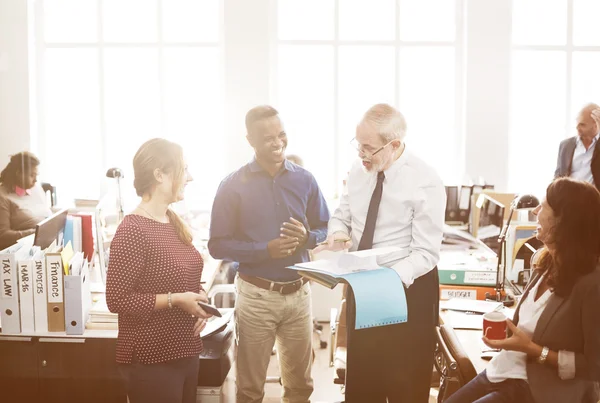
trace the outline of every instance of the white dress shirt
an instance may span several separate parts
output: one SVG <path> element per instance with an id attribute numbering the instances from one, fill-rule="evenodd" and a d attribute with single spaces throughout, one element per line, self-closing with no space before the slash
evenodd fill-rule
<path id="1" fill-rule="evenodd" d="M 384 173 L 383 192 L 374 232 L 373 249 L 394 246 L 409 250 L 409 256 L 402 258 L 394 253 L 379 257 L 378 262 L 381 266 L 390 267 L 397 271 L 404 284 L 408 287 L 419 277 L 431 271 L 438 263 L 442 239 L 446 199 L 446 193 L 442 182 L 435 170 L 405 148 L 402 155 Z M 342 232 L 351 237 L 354 250 L 358 247 L 364 228 L 370 202 L 377 180 L 377 172 L 368 173 L 364 171 L 360 159 L 352 167 L 338 207 L 330 220 L 328 230 L 329 234 Z"/>
<path id="2" fill-rule="evenodd" d="M 486 370 L 486 375 L 489 381 L 495 383 L 501 382 L 508 379 L 521 379 L 527 381 L 527 354 L 522 352 L 505 350 L 502 350 L 490 363 Z M 532 337 L 540 317 L 545 309 L 552 294 L 550 289 L 547 290 L 535 301 L 539 286 L 543 281 L 544 274 L 532 288 L 520 307 L 518 328 L 524 332 L 528 337 Z M 564 380 L 575 378 L 575 356 L 574 352 L 560 350 L 558 353 L 558 373 L 560 378 Z"/>
<path id="3" fill-rule="evenodd" d="M 585 181 L 594 185 L 594 181 L 591 169 L 591 163 L 595 148 L 600 134 L 597 134 L 591 144 L 587 151 L 579 136 L 576 137 L 576 147 L 573 154 L 570 177 L 574 179 Z"/>

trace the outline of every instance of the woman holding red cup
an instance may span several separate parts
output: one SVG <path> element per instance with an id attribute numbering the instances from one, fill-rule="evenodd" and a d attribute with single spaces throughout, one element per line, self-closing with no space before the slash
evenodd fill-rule
<path id="1" fill-rule="evenodd" d="M 590 183 L 560 177 L 547 187 L 546 198 L 535 211 L 538 220 L 537 237 L 546 247 L 534 256 L 534 273 L 517 307 L 513 322 L 506 318 L 506 338 L 502 321 L 491 316 L 484 320 L 486 333 L 482 340 L 490 347 L 502 350 L 490 363 L 488 368 L 447 399 L 446 403 L 545 402 L 561 403 L 586 402 L 599 402 L 597 383 L 600 378 L 600 192 Z"/>

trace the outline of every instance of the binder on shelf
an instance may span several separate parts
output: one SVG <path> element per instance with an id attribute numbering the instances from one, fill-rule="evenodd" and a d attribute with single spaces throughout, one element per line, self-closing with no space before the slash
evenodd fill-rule
<path id="1" fill-rule="evenodd" d="M 84 333 L 91 305 L 90 281 L 88 261 L 84 257 L 83 253 L 80 252 L 75 255 L 71 261 L 70 266 L 70 273 L 64 277 L 64 291 L 65 321 L 66 333 L 69 335 L 80 335 Z"/>
<path id="2" fill-rule="evenodd" d="M 48 318 L 47 277 L 45 252 L 41 250 L 34 254 L 33 259 L 34 292 L 34 319 L 36 332 L 44 333 L 48 332 Z"/>
<path id="3" fill-rule="evenodd" d="M 0 260 L 1 266 L 0 279 L 1 283 L 0 304 L 0 315 L 3 334 L 17 334 L 21 333 L 21 327 L 17 270 L 17 261 L 26 256 L 29 251 L 28 247 L 19 243 L 0 252 Z"/>
<path id="4" fill-rule="evenodd" d="M 488 269 L 480 270 L 471 270 L 467 268 L 447 268 L 441 269 L 438 265 L 439 280 L 440 284 L 449 285 L 487 286 L 492 288 L 496 283 L 496 270 L 486 270 Z"/>
<path id="5" fill-rule="evenodd" d="M 75 217 L 81 217 L 81 229 L 82 249 L 84 256 L 88 261 L 88 262 L 92 262 L 93 255 L 95 250 L 94 243 L 93 228 L 94 230 L 93 221 L 93 214 L 79 213 L 81 214 L 74 214 Z"/>
<path id="6" fill-rule="evenodd" d="M 36 331 L 35 327 L 34 310 L 33 277 L 33 261 L 31 256 L 25 256 L 17 262 L 17 269 L 19 297 L 19 303 L 21 327 L 21 333 L 32 333 Z"/>
<path id="7" fill-rule="evenodd" d="M 62 248 L 58 247 L 54 247 L 46 253 L 47 286 L 48 300 L 47 308 L 48 322 L 48 332 L 65 332 L 65 327 L 64 304 L 63 281 L 63 264 L 61 254 Z"/>
<path id="8" fill-rule="evenodd" d="M 454 298 L 465 299 L 482 300 L 486 300 L 486 293 L 493 294 L 495 289 L 494 286 L 487 287 L 475 286 L 447 285 L 445 284 L 440 284 L 440 300 L 448 300 Z"/>
<path id="9" fill-rule="evenodd" d="M 445 186 L 447 200 L 445 212 L 445 222 L 449 224 L 460 223 L 459 216 L 459 205 L 458 186 Z"/>

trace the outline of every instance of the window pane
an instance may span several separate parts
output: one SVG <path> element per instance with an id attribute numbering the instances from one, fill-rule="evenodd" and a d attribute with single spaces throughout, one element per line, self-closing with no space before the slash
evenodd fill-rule
<path id="1" fill-rule="evenodd" d="M 45 0 L 43 3 L 44 23 L 43 21 L 45 42 L 64 42 L 69 43 L 92 42 L 97 41 L 97 0 Z"/>
<path id="2" fill-rule="evenodd" d="M 160 119 L 158 73 L 158 60 L 157 49 L 146 49 L 132 48 L 130 49 L 105 49 L 105 109 L 107 144 L 106 154 L 109 167 L 118 167 L 125 171 L 125 180 L 130 183 L 132 176 L 132 161 L 136 151 L 143 142 L 151 138 L 160 137 Z"/>
<path id="3" fill-rule="evenodd" d="M 340 153 L 338 165 L 339 178 L 344 178 L 357 156 L 356 150 L 349 146 L 349 142 L 355 135 L 356 126 L 368 108 L 378 103 L 385 103 L 394 104 L 395 72 L 395 48 L 391 46 L 340 46 L 339 51 L 338 74 L 338 121 L 339 145 L 337 149 Z"/>
<path id="4" fill-rule="evenodd" d="M 411 47 L 400 49 L 400 110 L 405 116 L 407 123 L 407 135 L 406 140 L 407 146 L 423 159 L 433 166 L 445 182 L 450 183 L 456 182 L 461 169 L 459 158 L 462 148 L 455 126 L 455 110 L 456 106 L 455 83 L 455 51 L 453 47 Z"/>
<path id="5" fill-rule="evenodd" d="M 575 45 L 580 46 L 600 46 L 600 1 L 596 0 L 574 0 L 573 31 L 573 40 Z"/>
<path id="6" fill-rule="evenodd" d="M 335 139 L 333 126 L 334 106 L 333 74 L 333 46 L 307 46 L 283 45 L 279 47 L 278 64 L 278 108 L 288 136 L 288 153 L 298 154 L 304 161 L 306 168 L 313 173 L 326 197 L 333 195 L 335 187 L 334 178 L 335 167 L 333 157 L 335 150 Z"/>
<path id="7" fill-rule="evenodd" d="M 170 0 L 162 2 L 162 12 L 163 40 L 167 42 L 218 42 L 219 38 L 220 20 L 220 10 L 221 4 L 219 0 Z"/>
<path id="8" fill-rule="evenodd" d="M 395 0 L 370 0 L 366 2 L 362 0 L 344 0 L 338 2 L 339 12 L 339 38 L 342 40 L 395 40 L 395 14 L 396 13 Z"/>
<path id="9" fill-rule="evenodd" d="M 186 204 L 194 208 L 211 208 L 213 197 L 220 182 L 225 175 L 223 162 L 225 153 L 223 141 L 223 107 L 220 57 L 219 48 L 191 48 L 165 49 L 165 105 L 167 137 L 184 147 L 189 170 L 195 180 L 188 185 L 186 191 Z"/>
<path id="10" fill-rule="evenodd" d="M 334 0 L 279 0 L 277 5 L 278 9 L 278 36 L 280 40 L 334 40 L 334 10 L 335 4 Z"/>
<path id="11" fill-rule="evenodd" d="M 566 44 L 567 11 L 567 0 L 519 0 L 513 2 L 513 42 L 518 45 L 562 45 Z"/>
<path id="12" fill-rule="evenodd" d="M 101 152 L 98 86 L 98 67 L 97 52 L 92 49 L 47 49 L 45 53 L 44 68 L 44 138 L 41 145 L 43 152 L 41 167 L 44 173 L 44 179 L 56 186 L 61 204 L 67 205 L 75 198 L 88 198 L 95 199 L 99 198 L 100 184 L 103 175 L 101 161 Z"/>
<path id="13" fill-rule="evenodd" d="M 103 24 L 104 40 L 107 42 L 153 42 L 157 40 L 157 0 L 103 0 Z"/>
<path id="14" fill-rule="evenodd" d="M 600 75 L 597 73 L 600 72 L 600 52 L 573 52 L 572 67 L 572 87 L 571 110 L 571 119 L 568 123 L 570 130 L 569 134 L 574 133 L 575 120 L 578 114 L 584 105 L 590 103 L 600 103 Z"/>
<path id="15" fill-rule="evenodd" d="M 511 95 L 511 121 L 509 137 L 509 190 L 516 192 L 532 192 L 539 196 L 543 196 L 546 188 L 552 179 L 555 168 L 559 141 L 565 137 L 566 59 L 565 52 L 559 51 L 513 51 Z"/>
<path id="16" fill-rule="evenodd" d="M 408 41 L 454 41 L 455 37 L 456 5 L 454 0 L 401 0 L 400 5 L 400 34 L 401 40 Z"/>

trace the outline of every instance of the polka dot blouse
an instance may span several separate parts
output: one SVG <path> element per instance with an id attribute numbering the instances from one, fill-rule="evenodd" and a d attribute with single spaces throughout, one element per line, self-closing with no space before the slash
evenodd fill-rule
<path id="1" fill-rule="evenodd" d="M 111 243 L 106 288 L 107 304 L 111 312 L 118 313 L 119 330 L 116 351 L 116 362 L 125 364 L 133 362 L 134 355 L 137 361 L 144 364 L 160 363 L 180 358 L 198 356 L 202 350 L 202 342 L 200 338 L 193 335 L 194 317 L 178 308 L 159 310 L 154 310 L 156 294 L 178 293 L 191 291 L 197 293 L 202 289 L 200 284 L 203 265 L 202 257 L 195 247 L 186 245 L 180 240 L 171 224 L 161 223 L 139 215 L 129 215 L 124 218 Z"/>

